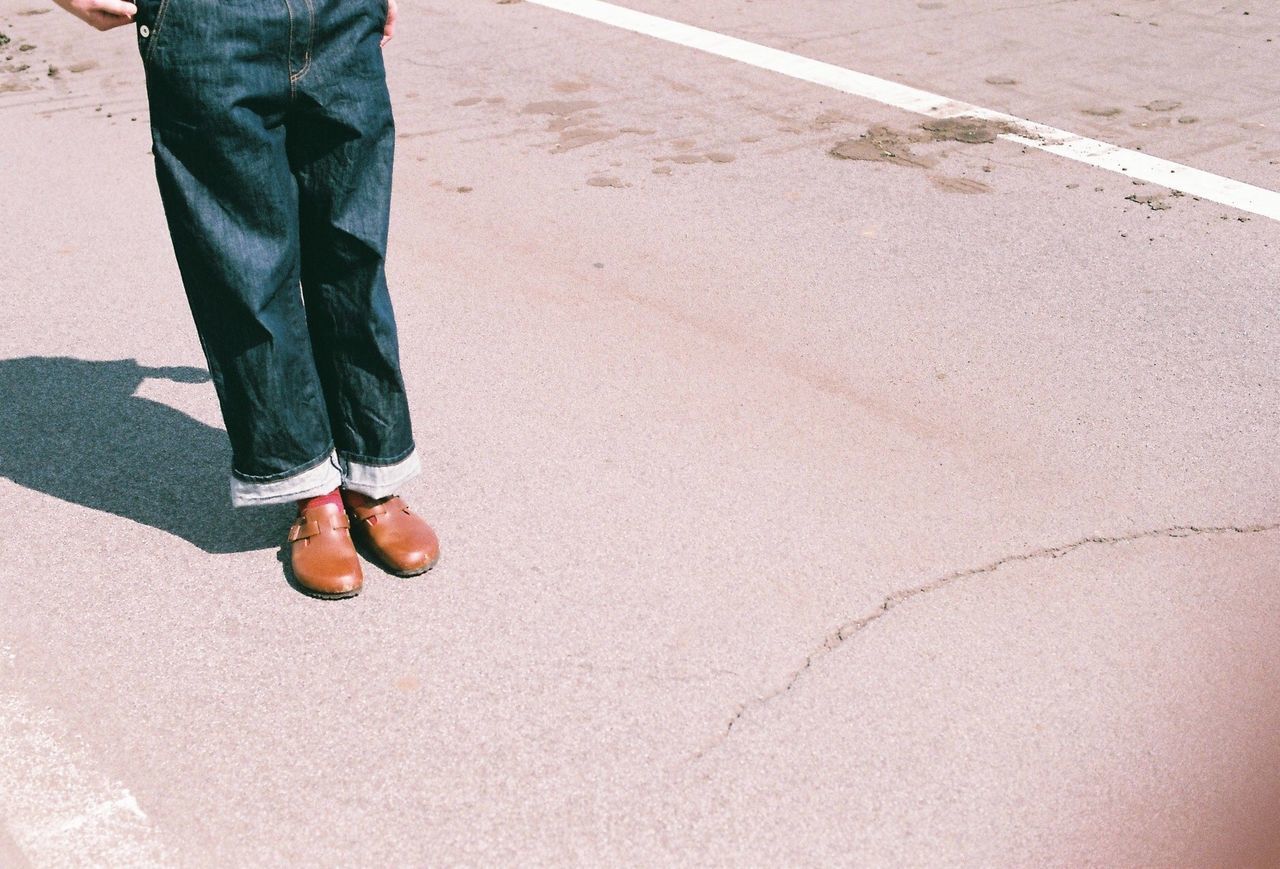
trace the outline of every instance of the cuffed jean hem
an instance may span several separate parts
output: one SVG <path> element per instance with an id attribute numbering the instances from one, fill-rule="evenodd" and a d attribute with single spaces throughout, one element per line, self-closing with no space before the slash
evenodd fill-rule
<path id="1" fill-rule="evenodd" d="M 340 457 L 335 450 L 317 464 L 301 472 L 282 479 L 267 481 L 252 481 L 233 476 L 231 480 L 231 500 L 234 507 L 264 506 L 298 501 L 327 494 L 340 487 L 355 491 L 375 499 L 397 494 L 402 485 L 419 474 L 422 468 L 417 453 L 414 449 L 403 459 L 390 465 L 374 465 Z"/>
<path id="2" fill-rule="evenodd" d="M 317 464 L 301 472 L 278 480 L 262 481 L 252 481 L 233 476 L 230 487 L 232 504 L 237 507 L 262 506 L 292 502 L 327 494 L 338 488 L 343 483 L 335 450 Z"/>
<path id="3" fill-rule="evenodd" d="M 403 484 L 420 474 L 421 466 L 417 451 L 413 450 L 404 458 L 394 464 L 384 465 L 375 465 L 339 457 L 339 465 L 342 469 L 341 484 L 344 488 L 376 499 L 398 494 Z"/>

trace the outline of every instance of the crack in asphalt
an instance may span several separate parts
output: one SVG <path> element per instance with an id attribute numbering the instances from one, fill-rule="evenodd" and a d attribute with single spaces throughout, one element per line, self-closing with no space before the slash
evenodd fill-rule
<path id="1" fill-rule="evenodd" d="M 1179 525 L 1115 536 L 1091 535 L 1066 544 L 1010 555 L 977 567 L 954 571 L 924 583 L 896 591 L 886 596 L 875 610 L 842 623 L 807 654 L 801 666 L 789 674 L 781 685 L 766 693 L 739 704 L 725 726 L 713 741 L 698 751 L 692 759 L 697 760 L 723 743 L 749 711 L 762 707 L 790 692 L 815 662 L 838 649 L 848 640 L 901 604 L 918 596 L 928 594 L 959 580 L 995 572 L 1010 564 L 1046 559 L 1055 559 L 1087 546 L 1121 544 L 1156 538 L 1182 538 L 1202 535 L 1251 534 L 1280 530 L 1280 521 L 1262 524 L 1209 526 Z"/>

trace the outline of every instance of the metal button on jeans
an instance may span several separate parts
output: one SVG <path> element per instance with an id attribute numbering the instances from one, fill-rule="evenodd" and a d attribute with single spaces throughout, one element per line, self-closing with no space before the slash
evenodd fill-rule
<path id="1" fill-rule="evenodd" d="M 141 25 L 139 29 L 139 35 L 143 38 L 147 38 L 150 34 L 150 28 L 146 25 Z"/>

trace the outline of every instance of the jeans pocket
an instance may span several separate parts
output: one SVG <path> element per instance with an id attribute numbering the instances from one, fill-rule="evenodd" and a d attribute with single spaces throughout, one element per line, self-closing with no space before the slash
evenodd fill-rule
<path id="1" fill-rule="evenodd" d="M 144 66 L 148 64 L 153 53 L 161 32 L 162 26 L 171 4 L 171 0 L 139 0 L 136 20 L 137 24 L 138 47 Z"/>

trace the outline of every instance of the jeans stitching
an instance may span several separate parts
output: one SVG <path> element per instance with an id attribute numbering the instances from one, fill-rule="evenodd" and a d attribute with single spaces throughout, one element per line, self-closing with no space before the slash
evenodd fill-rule
<path id="1" fill-rule="evenodd" d="M 315 7 L 312 0 L 305 0 L 308 7 L 309 23 L 306 48 L 304 50 L 304 61 L 302 66 L 292 78 L 290 82 L 295 83 L 301 79 L 309 69 L 312 59 L 316 21 Z"/>
<path id="2" fill-rule="evenodd" d="M 311 16 L 306 53 L 306 59 L 302 73 L 305 73 L 310 67 L 314 53 L 314 44 L 318 18 L 313 0 L 307 0 Z"/>
<path id="3" fill-rule="evenodd" d="M 152 23 L 150 36 L 146 48 L 143 59 L 144 64 L 149 63 L 151 55 L 154 51 L 157 39 L 161 30 L 161 26 L 170 3 L 170 0 L 161 0 L 160 6 L 157 10 L 155 18 Z"/>
<path id="4" fill-rule="evenodd" d="M 290 100 L 292 101 L 296 94 L 294 85 L 296 80 L 293 74 L 292 65 L 294 18 L 292 7 L 290 0 L 282 0 L 286 9 L 288 20 L 288 40 L 286 48 L 286 68 L 289 84 L 289 90 Z"/>

